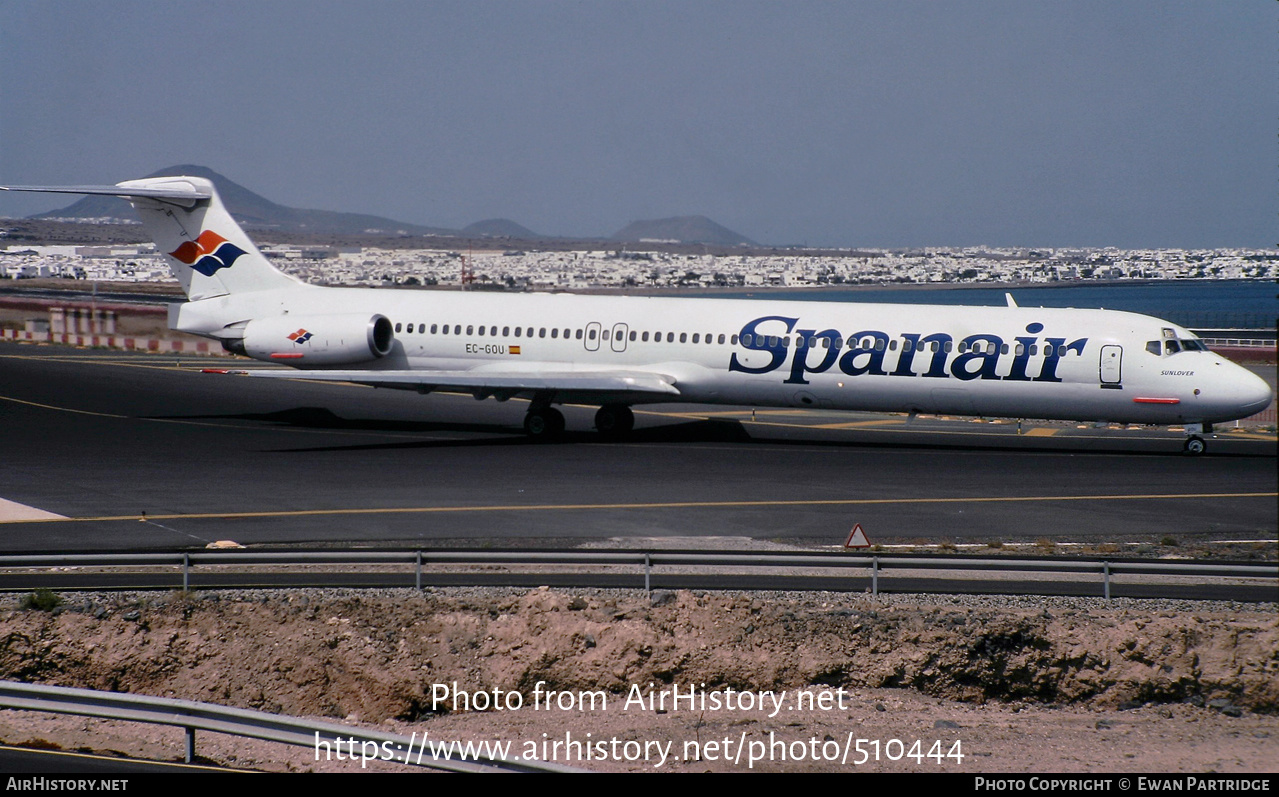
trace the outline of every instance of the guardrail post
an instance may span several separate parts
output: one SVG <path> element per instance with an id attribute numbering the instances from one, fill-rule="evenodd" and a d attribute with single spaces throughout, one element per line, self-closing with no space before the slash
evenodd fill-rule
<path id="1" fill-rule="evenodd" d="M 879 568 L 878 557 L 872 557 L 872 594 L 877 597 L 878 594 L 878 572 Z"/>
<path id="2" fill-rule="evenodd" d="M 651 584 L 650 580 L 651 568 L 651 560 L 650 555 L 647 551 L 644 556 L 645 572 L 645 576 L 644 587 L 646 592 L 651 596 Z"/>
<path id="3" fill-rule="evenodd" d="M 415 587 L 418 591 L 422 591 L 422 551 L 416 551 L 415 578 Z"/>
<path id="4" fill-rule="evenodd" d="M 1104 598 L 1108 600 L 1111 598 L 1110 579 L 1110 563 L 1107 561 L 1103 561 Z"/>
<path id="5" fill-rule="evenodd" d="M 189 580 L 190 560 L 188 553 L 183 553 L 183 584 L 182 586 L 183 592 L 188 592 L 190 588 Z"/>
<path id="6" fill-rule="evenodd" d="M 185 727 L 185 747 L 184 762 L 190 764 L 194 762 L 195 756 L 195 729 L 191 727 Z"/>

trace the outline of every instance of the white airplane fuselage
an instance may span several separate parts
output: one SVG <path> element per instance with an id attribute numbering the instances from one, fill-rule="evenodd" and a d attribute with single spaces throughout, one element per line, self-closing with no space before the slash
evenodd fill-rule
<path id="1" fill-rule="evenodd" d="M 328 319 L 385 316 L 395 328 L 390 352 L 361 366 L 373 382 L 378 371 L 420 371 L 425 384 L 431 371 L 484 373 L 600 371 L 643 372 L 667 376 L 679 394 L 625 398 L 625 403 L 682 402 L 1167 424 L 1220 422 L 1254 414 L 1270 404 L 1271 390 L 1259 377 L 1205 349 L 1187 329 L 1147 316 L 1113 310 L 909 305 L 697 298 L 303 287 L 293 290 L 210 299 L 176 306 L 171 325 L 184 331 L 217 336 L 230 318 L 279 318 L 283 324 L 323 336 Z M 278 334 L 278 346 L 253 352 L 257 358 L 303 369 L 348 367 L 330 362 Z M 574 400 L 574 390 L 567 389 L 556 400 Z"/>

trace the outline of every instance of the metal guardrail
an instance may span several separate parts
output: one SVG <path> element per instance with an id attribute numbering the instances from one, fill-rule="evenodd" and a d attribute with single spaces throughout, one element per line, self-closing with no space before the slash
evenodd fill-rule
<path id="1" fill-rule="evenodd" d="M 345 758 L 354 761 L 382 761 L 459 772 L 578 772 L 582 770 L 553 763 L 516 757 L 500 758 L 484 752 L 483 742 L 470 747 L 477 755 L 459 755 L 462 743 L 407 736 L 194 701 L 4 681 L 0 681 L 0 707 L 175 726 L 186 729 L 184 759 L 188 763 L 195 761 L 195 736 L 197 729 L 316 749 L 317 756 L 336 751 L 338 760 Z"/>
<path id="2" fill-rule="evenodd" d="M 322 565 L 350 567 L 373 564 L 413 566 L 413 587 L 422 589 L 424 565 L 474 565 L 497 564 L 583 568 L 606 566 L 643 567 L 645 590 L 651 590 L 653 570 L 659 567 L 816 568 L 869 572 L 873 593 L 878 595 L 880 574 L 893 570 L 941 569 L 958 573 L 995 571 L 1013 572 L 1096 574 L 1102 578 L 1105 598 L 1111 598 L 1111 577 L 1118 574 L 1273 579 L 1279 588 L 1279 564 L 1209 564 L 1192 561 L 1143 561 L 1107 559 L 1012 558 L 979 558 L 960 556 L 912 556 L 851 553 L 757 552 L 673 550 L 563 551 L 527 550 L 492 551 L 471 549 L 378 551 L 374 550 L 322 551 L 234 550 L 153 553 L 0 555 L 0 569 L 29 568 L 83 568 L 170 567 L 181 570 L 183 590 L 191 589 L 192 568 L 211 566 L 259 566 L 296 567 Z"/>

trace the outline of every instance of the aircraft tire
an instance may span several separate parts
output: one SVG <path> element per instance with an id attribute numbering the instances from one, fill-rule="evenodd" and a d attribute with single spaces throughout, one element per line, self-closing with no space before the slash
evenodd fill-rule
<path id="1" fill-rule="evenodd" d="M 1205 440 L 1197 436 L 1191 436 L 1186 439 L 1183 447 L 1184 453 L 1190 456 L 1198 456 L 1204 454 L 1207 448 Z"/>
<path id="2" fill-rule="evenodd" d="M 612 438 L 622 437 L 630 433 L 634 427 L 634 415 L 629 406 L 621 404 L 608 404 L 600 407 L 595 416 L 595 426 L 601 435 Z"/>
<path id="3" fill-rule="evenodd" d="M 529 437 L 537 441 L 553 440 L 561 436 L 565 428 L 565 421 L 563 415 L 556 409 L 549 407 L 541 409 L 532 410 L 527 413 L 524 420 L 524 428 Z"/>

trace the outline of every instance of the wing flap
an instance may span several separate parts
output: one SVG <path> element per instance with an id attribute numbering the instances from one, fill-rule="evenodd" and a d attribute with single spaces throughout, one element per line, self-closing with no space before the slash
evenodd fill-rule
<path id="1" fill-rule="evenodd" d="M 361 370 L 206 369 L 213 372 L 264 378 L 357 383 L 368 385 L 427 388 L 464 388 L 469 390 L 530 392 L 565 391 L 576 393 L 635 393 L 680 396 L 671 376 L 647 372 L 600 371 L 530 372 Z"/>

